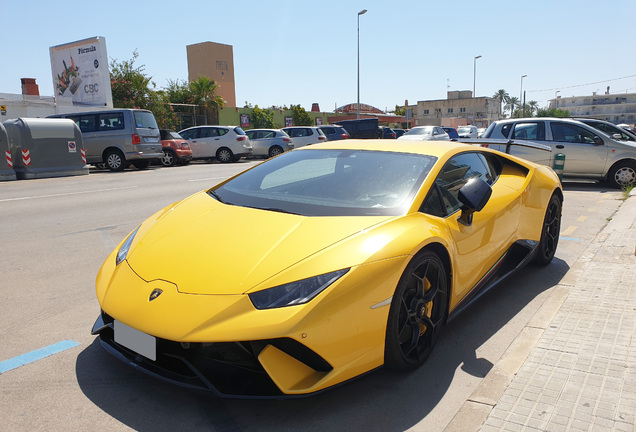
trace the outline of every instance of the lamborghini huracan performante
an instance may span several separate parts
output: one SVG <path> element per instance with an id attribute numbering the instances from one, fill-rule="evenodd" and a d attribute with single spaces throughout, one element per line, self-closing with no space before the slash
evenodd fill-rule
<path id="1" fill-rule="evenodd" d="M 344 140 L 304 147 L 280 155 L 164 209 L 140 224 L 107 258 L 96 278 L 96 292 L 102 310 L 92 330 L 107 351 L 138 369 L 168 381 L 193 388 L 210 390 L 223 397 L 277 397 L 298 396 L 321 391 L 384 365 L 393 369 L 409 371 L 421 365 L 430 353 L 447 319 L 528 261 L 544 266 L 551 262 L 558 244 L 563 196 L 558 176 L 551 169 L 490 149 L 446 141 Z"/>

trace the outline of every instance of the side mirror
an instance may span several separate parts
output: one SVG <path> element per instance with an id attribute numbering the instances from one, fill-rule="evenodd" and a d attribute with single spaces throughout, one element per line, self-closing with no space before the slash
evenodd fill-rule
<path id="1" fill-rule="evenodd" d="M 602 138 L 601 138 L 597 135 L 595 135 L 593 139 L 595 145 L 604 145 L 604 142 Z"/>
<path id="2" fill-rule="evenodd" d="M 481 211 L 487 203 L 492 194 L 492 190 L 491 186 L 479 177 L 474 177 L 467 182 L 458 192 L 458 199 L 462 204 L 460 217 L 458 219 L 463 225 L 470 226 L 472 223 L 473 217 L 473 213 L 477 211 Z"/>
<path id="3" fill-rule="evenodd" d="M 616 133 L 612 135 L 613 138 L 617 140 L 622 140 L 623 138 L 621 134 L 617 133 Z"/>

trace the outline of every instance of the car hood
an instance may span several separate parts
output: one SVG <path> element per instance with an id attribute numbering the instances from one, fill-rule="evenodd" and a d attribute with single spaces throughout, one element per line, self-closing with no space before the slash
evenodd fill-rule
<path id="1" fill-rule="evenodd" d="M 195 294 L 241 294 L 249 291 L 262 282 L 314 254 L 340 241 L 386 220 L 391 217 L 308 217 L 222 204 L 203 191 L 173 206 L 168 207 L 147 220 L 139 229 L 128 255 L 127 260 L 132 269 L 145 281 L 163 280 L 176 284 L 179 292 Z"/>

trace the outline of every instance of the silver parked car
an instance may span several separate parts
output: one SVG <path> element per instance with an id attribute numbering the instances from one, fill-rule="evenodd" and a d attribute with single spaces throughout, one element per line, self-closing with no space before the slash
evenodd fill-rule
<path id="1" fill-rule="evenodd" d="M 448 134 L 441 126 L 417 126 L 412 128 L 407 132 L 403 135 L 398 138 L 400 140 L 451 140 Z"/>
<path id="2" fill-rule="evenodd" d="M 222 163 L 236 162 L 242 157 L 249 156 L 252 152 L 251 142 L 245 133 L 240 127 L 232 126 L 196 126 L 178 132 L 181 137 L 188 140 L 192 153 L 193 159 L 216 159 Z"/>
<path id="3" fill-rule="evenodd" d="M 251 142 L 253 150 L 252 156 L 257 156 L 274 157 L 286 151 L 292 150 L 294 147 L 292 140 L 284 131 L 276 129 L 254 129 L 250 130 L 247 130 L 246 133 Z"/>
<path id="4" fill-rule="evenodd" d="M 553 166 L 554 156 L 558 154 L 565 154 L 565 163 L 563 169 L 563 178 L 586 178 L 606 181 L 617 188 L 636 183 L 636 143 L 632 141 L 619 141 L 599 130 L 575 120 L 563 118 L 521 118 L 493 122 L 484 134 L 484 139 L 475 142 L 504 152 L 507 140 L 527 140 L 549 146 L 552 151 L 548 152 L 517 146 L 511 146 L 511 153 L 531 161 Z"/>
<path id="5" fill-rule="evenodd" d="M 323 131 L 317 127 L 307 126 L 293 126 L 281 129 L 290 136 L 293 141 L 295 149 L 296 148 L 327 141 L 326 137 Z"/>
<path id="6" fill-rule="evenodd" d="M 468 125 L 464 126 L 459 126 L 457 129 L 458 134 L 460 138 L 479 138 L 479 134 L 478 129 L 476 126 Z"/>

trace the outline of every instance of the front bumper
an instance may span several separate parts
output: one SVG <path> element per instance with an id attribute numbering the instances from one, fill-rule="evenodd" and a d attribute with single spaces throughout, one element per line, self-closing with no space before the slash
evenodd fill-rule
<path id="1" fill-rule="evenodd" d="M 300 366 L 309 377 L 322 378 L 333 369 L 329 363 L 313 351 L 295 340 L 287 338 L 254 341 L 210 343 L 182 343 L 156 338 L 157 350 L 157 359 L 153 361 L 115 342 L 113 318 L 102 311 L 95 323 L 91 333 L 99 336 L 102 347 L 113 356 L 141 371 L 157 378 L 185 387 L 210 391 L 223 398 L 272 398 L 291 397 L 282 392 L 270 377 L 262 363 L 286 361 L 293 363 L 292 368 Z M 306 396 L 304 393 L 291 396 Z"/>

